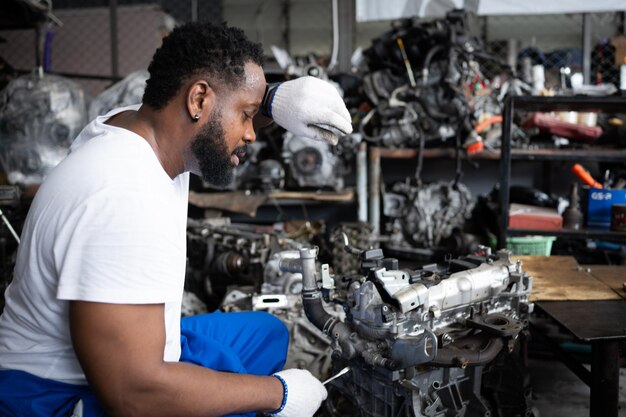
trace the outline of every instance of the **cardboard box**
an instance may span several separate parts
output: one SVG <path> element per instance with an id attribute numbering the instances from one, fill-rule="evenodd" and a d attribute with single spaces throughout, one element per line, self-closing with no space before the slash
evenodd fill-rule
<path id="1" fill-rule="evenodd" d="M 618 69 L 622 64 L 626 63 L 626 36 L 622 35 L 612 37 L 611 43 L 615 48 L 615 64 Z"/>
<path id="2" fill-rule="evenodd" d="M 562 229 L 562 216 L 558 214 L 557 210 L 553 208 L 549 208 L 513 203 L 510 204 L 509 219 L 509 223 L 508 227 L 512 229 L 552 230 L 557 231 Z"/>
<path id="3" fill-rule="evenodd" d="M 614 204 L 626 204 L 626 190 L 623 189 L 617 190 L 590 188 L 588 192 L 587 209 L 587 219 L 586 224 L 588 228 L 601 229 L 610 229 L 611 223 L 611 206 Z"/>

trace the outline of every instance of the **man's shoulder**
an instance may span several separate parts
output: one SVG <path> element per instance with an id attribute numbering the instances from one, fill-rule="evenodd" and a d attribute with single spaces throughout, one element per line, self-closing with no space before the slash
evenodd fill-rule
<path id="1" fill-rule="evenodd" d="M 102 116 L 98 116 L 87 125 L 80 133 L 73 142 L 70 148 L 70 154 L 78 151 L 86 145 L 112 147 L 120 146 L 125 147 L 140 146 L 144 140 L 135 133 L 129 130 L 113 125 L 106 123 L 109 119 L 119 113 L 129 110 L 135 110 L 139 105 L 135 105 L 115 109 Z"/>

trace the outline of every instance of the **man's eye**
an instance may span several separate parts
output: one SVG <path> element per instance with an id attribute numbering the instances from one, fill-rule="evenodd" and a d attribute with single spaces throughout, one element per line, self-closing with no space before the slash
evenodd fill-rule
<path id="1" fill-rule="evenodd" d="M 245 120 L 251 119 L 251 115 L 246 112 L 243 112 L 244 117 L 244 121 Z"/>

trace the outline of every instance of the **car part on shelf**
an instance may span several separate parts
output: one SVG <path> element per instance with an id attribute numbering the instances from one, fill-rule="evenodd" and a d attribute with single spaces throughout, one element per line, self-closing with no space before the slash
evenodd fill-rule
<path id="1" fill-rule="evenodd" d="M 284 188 L 285 182 L 285 171 L 281 162 L 276 159 L 268 152 L 269 148 L 267 143 L 261 139 L 247 145 L 246 150 L 246 156 L 242 158 L 238 166 L 233 169 L 233 180 L 226 187 L 218 187 L 221 190 L 261 190 L 265 191 L 280 190 Z M 206 188 L 214 189 L 217 188 L 208 183 L 204 182 L 203 184 Z M 265 137 L 265 134 L 259 134 L 260 137 Z M 275 157 L 280 158 L 280 154 Z"/>
<path id="2" fill-rule="evenodd" d="M 343 169 L 342 162 L 338 156 L 334 153 L 331 145 L 325 143 L 294 135 L 290 132 L 286 132 L 283 136 L 283 141 L 282 156 L 286 166 L 288 175 L 298 187 L 315 188 L 331 188 L 337 191 L 343 189 Z"/>
<path id="3" fill-rule="evenodd" d="M 470 217 L 473 206 L 470 190 L 461 182 L 439 182 L 428 184 L 411 184 L 407 182 L 399 182 L 392 185 L 391 190 L 384 193 L 383 197 L 384 205 L 383 213 L 389 219 L 386 226 L 389 237 L 387 247 L 396 251 L 409 251 L 422 248 L 431 249 L 436 248 L 447 238 L 451 237 L 454 231 L 463 228 L 464 221 Z"/>
<path id="4" fill-rule="evenodd" d="M 89 107 L 89 115 L 90 121 L 96 117 L 103 115 L 116 108 L 141 103 L 145 89 L 146 81 L 151 76 L 147 70 L 139 70 L 129 74 L 123 79 L 105 90 L 96 97 L 91 103 Z"/>
<path id="5" fill-rule="evenodd" d="M 469 33 L 466 14 L 459 9 L 448 13 L 445 18 L 431 21 L 424 21 L 417 18 L 397 20 L 392 23 L 393 29 L 374 39 L 371 46 L 363 52 L 365 65 L 358 71 L 363 75 L 363 91 L 373 107 L 360 122 L 359 130 L 367 141 L 384 147 L 415 147 L 421 142 L 446 140 L 457 136 L 463 139 L 472 132 L 474 112 L 470 98 L 474 87 L 482 84 L 485 77 L 481 72 L 477 57 L 487 58 L 480 40 Z"/>
<path id="6" fill-rule="evenodd" d="M 40 184 L 51 169 L 55 167 L 67 154 L 72 141 L 84 127 L 87 121 L 87 114 L 83 89 L 72 80 L 53 75 L 32 73 L 12 80 L 0 94 L 0 161 L 10 184 Z"/>
<path id="7" fill-rule="evenodd" d="M 299 248 L 300 259 L 287 258 L 280 261 L 281 271 L 302 273 L 302 302 L 307 318 L 331 340 L 334 373 L 348 365 L 352 372 L 330 383 L 326 410 L 331 416 L 388 417 L 396 416 L 431 417 L 457 416 L 462 417 L 495 415 L 502 416 L 531 415 L 529 381 L 520 361 L 526 338 L 528 314 L 533 310 L 528 298 L 533 279 L 523 271 L 521 262 L 512 262 L 509 251 L 500 251 L 493 255 L 487 247 L 480 253 L 452 260 L 445 265 L 430 265 L 418 270 L 400 270 L 396 259 L 385 258 L 381 249 L 362 250 L 347 246 L 348 252 L 357 254 L 361 262 L 361 276 L 343 277 L 330 275 L 328 265 L 316 266 L 316 248 Z M 336 305 L 342 305 L 346 313 L 344 320 L 326 312 L 324 301 Z"/>

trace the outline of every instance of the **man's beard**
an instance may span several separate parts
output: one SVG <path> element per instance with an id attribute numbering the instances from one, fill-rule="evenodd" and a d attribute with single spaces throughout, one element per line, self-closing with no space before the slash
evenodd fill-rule
<path id="1" fill-rule="evenodd" d="M 191 144 L 191 150 L 193 155 L 197 161 L 200 172 L 204 180 L 208 183 L 218 187 L 224 187 L 229 185 L 233 179 L 233 173 L 234 167 L 231 160 L 232 155 L 228 151 L 223 128 L 221 124 L 221 116 L 218 112 L 214 112 L 211 116 L 209 121 L 205 124 L 193 140 Z M 241 158 L 246 152 L 246 145 L 235 149 L 233 153 Z"/>

